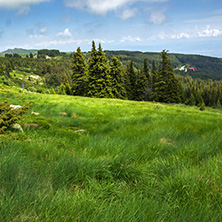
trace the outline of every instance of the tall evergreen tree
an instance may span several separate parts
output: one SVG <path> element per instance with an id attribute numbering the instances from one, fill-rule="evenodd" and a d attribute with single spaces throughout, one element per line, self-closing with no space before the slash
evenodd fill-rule
<path id="1" fill-rule="evenodd" d="M 112 92 L 111 86 L 112 84 L 111 78 L 109 74 L 109 70 L 108 61 L 103 51 L 102 50 L 101 44 L 99 44 L 99 46 L 98 50 L 96 50 L 95 43 L 93 40 L 92 45 L 92 51 L 90 55 L 89 68 L 89 74 L 88 95 L 91 97 L 103 98 L 106 97 L 113 97 Z"/>
<path id="2" fill-rule="evenodd" d="M 152 91 L 151 95 L 151 99 L 156 101 L 163 102 L 177 103 L 180 102 L 180 96 L 181 98 L 180 91 L 179 82 L 176 78 L 170 61 L 165 50 L 163 50 L 161 54 L 161 56 L 162 60 L 155 80 L 153 93 Z"/>
<path id="3" fill-rule="evenodd" d="M 153 59 L 151 71 L 149 77 L 147 81 L 148 81 L 148 85 L 146 89 L 145 96 L 145 100 L 150 100 L 150 96 L 153 91 L 153 88 L 155 81 L 157 73 L 156 66 L 155 67 L 155 62 Z"/>
<path id="4" fill-rule="evenodd" d="M 136 73 L 134 69 L 133 61 L 131 61 L 127 64 L 126 69 L 125 77 L 126 79 L 126 87 L 127 97 L 129 100 L 133 100 L 136 99 Z"/>
<path id="5" fill-rule="evenodd" d="M 145 100 L 146 92 L 146 91 L 148 84 L 147 78 L 143 69 L 142 70 L 138 70 L 137 75 L 135 89 L 135 100 L 140 101 L 141 101 Z"/>
<path id="6" fill-rule="evenodd" d="M 125 99 L 126 97 L 126 92 L 124 82 L 124 77 L 123 68 L 121 63 L 118 58 L 114 57 L 113 57 L 111 62 L 110 69 L 110 74 L 112 82 L 112 93 L 115 99 L 116 98 Z"/>
<path id="7" fill-rule="evenodd" d="M 147 80 L 149 81 L 150 76 L 149 73 L 148 62 L 146 58 L 144 60 L 143 71 L 145 75 Z"/>
<path id="8" fill-rule="evenodd" d="M 72 62 L 72 72 L 73 70 L 72 78 L 72 89 L 73 95 L 84 96 L 86 95 L 87 85 L 87 66 L 83 55 L 82 54 L 80 47 L 78 47 L 77 52 L 75 52 L 73 53 Z"/>

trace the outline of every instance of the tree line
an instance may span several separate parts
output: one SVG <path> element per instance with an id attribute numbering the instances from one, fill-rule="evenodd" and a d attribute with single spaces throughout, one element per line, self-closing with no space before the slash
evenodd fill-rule
<path id="1" fill-rule="evenodd" d="M 173 68 L 165 50 L 161 54 L 161 61 L 157 70 L 154 60 L 153 62 L 151 70 L 149 71 L 147 59 L 144 59 L 143 69 L 135 69 L 132 60 L 124 68 L 123 66 L 118 58 L 114 56 L 109 63 L 102 48 L 100 43 L 97 50 L 94 41 L 92 43 L 92 48 L 88 64 L 87 64 L 81 51 L 80 47 L 73 53 L 72 64 L 72 84 L 71 88 L 74 95 L 95 97 L 100 98 L 106 97 L 107 98 L 116 98 L 134 100 L 140 101 L 144 100 L 149 101 L 147 100 L 162 102 L 176 103 L 183 102 L 183 92 L 181 83 L 179 82 L 174 73 Z"/>
<path id="2" fill-rule="evenodd" d="M 179 75 L 175 75 L 168 53 L 164 49 L 160 55 L 161 59 L 157 61 L 153 60 L 152 64 L 148 64 L 149 58 L 144 58 L 142 69 L 135 66 L 135 62 L 131 60 L 123 65 L 118 56 L 114 56 L 108 60 L 107 57 L 100 44 L 97 49 L 94 40 L 89 54 L 82 53 L 80 47 L 72 55 L 72 60 L 70 57 L 59 59 L 47 59 L 41 58 L 33 60 L 32 56 L 28 58 L 12 57 L 0 58 L 0 74 L 1 78 L 10 78 L 10 73 L 13 70 L 18 70 L 39 75 L 44 78 L 45 86 L 50 89 L 47 93 L 53 93 L 82 96 L 101 98 L 115 98 L 142 101 L 153 101 L 171 103 L 183 103 L 188 105 L 209 106 L 221 106 L 222 98 L 222 81 L 194 79 L 189 76 L 189 73 L 184 76 Z M 48 50 L 42 50 L 40 54 L 48 53 Z M 58 54 L 57 50 L 51 52 Z"/>

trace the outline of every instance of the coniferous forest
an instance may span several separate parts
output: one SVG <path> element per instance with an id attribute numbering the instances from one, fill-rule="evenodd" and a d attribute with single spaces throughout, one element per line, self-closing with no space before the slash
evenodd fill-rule
<path id="1" fill-rule="evenodd" d="M 26 82 L 25 86 L 28 91 L 43 93 L 49 93 L 100 98 L 112 98 L 125 99 L 139 101 L 152 101 L 168 103 L 182 103 L 188 105 L 196 105 L 202 107 L 209 106 L 220 107 L 222 102 L 222 80 L 205 79 L 203 74 L 200 75 L 204 78 L 198 78 L 199 74 L 197 71 L 197 78 L 193 78 L 195 72 L 179 73 L 173 68 L 170 56 L 166 50 L 162 50 L 158 60 L 152 57 L 143 58 L 143 64 L 138 63 L 136 56 L 133 60 L 125 60 L 117 53 L 113 53 L 112 57 L 110 52 L 103 51 L 101 44 L 97 48 L 93 40 L 91 52 L 87 53 L 82 53 L 80 47 L 73 54 L 60 53 L 59 50 L 39 50 L 36 56 L 32 53 L 23 57 L 18 54 L 6 54 L 5 57 L 0 58 L 0 81 L 7 85 L 13 84 L 11 73 L 14 70 L 38 75 L 43 78 L 43 83 L 34 85 Z M 14 82 L 21 85 L 22 81 L 14 78 Z"/>

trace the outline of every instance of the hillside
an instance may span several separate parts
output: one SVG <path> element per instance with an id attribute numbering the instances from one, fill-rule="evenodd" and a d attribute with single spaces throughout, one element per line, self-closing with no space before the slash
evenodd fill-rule
<path id="1" fill-rule="evenodd" d="M 0 135 L 0 188 L 0 200 L 1 204 L 0 213 L 0 221 L 111 221 L 221 221 L 222 185 L 221 173 L 222 143 L 222 110 L 208 108 L 204 111 L 200 111 L 196 106 L 188 107 L 183 105 L 128 101 L 109 99 L 101 99 L 54 95 L 12 93 L 10 89 L 2 88 L 0 92 L 0 102 L 6 100 L 11 104 L 18 105 L 23 105 L 32 100 L 30 112 L 20 121 L 25 133 L 11 133 Z M 35 115 L 32 111 L 40 114 Z"/>
<path id="2" fill-rule="evenodd" d="M 208 80 L 206 79 L 218 80 L 222 80 L 222 58 L 218 58 L 206 56 L 198 55 L 187 55 L 183 54 L 169 53 L 169 57 L 171 61 L 176 73 L 184 76 L 188 74 L 193 78 L 198 78 Z M 136 68 L 142 68 L 143 66 L 144 59 L 148 59 L 149 69 L 154 59 L 158 67 L 160 60 L 160 53 L 154 52 L 150 52 L 128 51 L 112 51 L 106 50 L 105 53 L 108 59 L 111 61 L 112 57 L 117 56 L 125 66 L 131 59 L 133 61 Z M 0 53 L 0 55 L 11 54 L 20 54 L 26 55 L 31 53 L 36 54 L 39 52 L 43 55 L 51 56 L 54 51 L 57 51 L 57 53 L 61 58 L 65 59 L 70 58 L 70 53 L 59 52 L 59 50 L 28 50 L 26 49 L 16 48 L 14 49 L 9 49 L 5 51 Z M 184 65 L 188 70 L 188 72 L 181 71 L 177 70 Z M 88 52 L 85 52 L 84 55 L 88 60 L 89 57 Z M 190 67 L 195 67 L 197 71 L 189 70 Z M 47 52 L 48 51 L 48 55 Z"/>
<path id="3" fill-rule="evenodd" d="M 183 71 L 181 71 L 175 70 L 176 73 L 181 75 L 185 75 L 187 74 L 195 78 L 207 79 L 220 80 L 222 79 L 222 59 L 220 58 L 210 57 L 198 55 L 187 55 L 181 54 L 169 53 L 169 57 L 172 63 L 172 64 L 175 69 L 180 67 L 185 66 L 188 68 L 188 74 Z M 131 60 L 134 62 L 135 67 L 139 68 L 143 68 L 143 64 L 145 57 L 148 61 L 148 63 L 151 67 L 153 60 L 158 64 L 160 61 L 160 53 L 147 52 L 131 51 L 105 51 L 107 57 L 110 59 L 114 56 L 118 57 L 123 63 L 123 64 L 127 64 L 128 61 Z M 196 71 L 189 71 L 189 67 L 194 67 L 198 70 Z"/>
<path id="4" fill-rule="evenodd" d="M 11 54 L 18 54 L 22 55 L 20 54 L 26 55 L 31 54 L 29 53 L 35 54 L 39 51 L 38 50 L 32 49 L 26 50 L 28 49 L 17 48 L 13 48 L 15 49 L 9 49 L 5 51 L 1 52 L 0 51 L 0 55 Z"/>

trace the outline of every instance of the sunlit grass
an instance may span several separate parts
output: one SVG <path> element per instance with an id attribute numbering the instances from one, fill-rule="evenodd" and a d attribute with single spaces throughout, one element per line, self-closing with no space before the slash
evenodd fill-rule
<path id="1" fill-rule="evenodd" d="M 20 105 L 33 101 L 29 112 L 20 123 L 24 129 L 25 133 L 11 133 L 0 136 L 0 221 L 128 221 L 221 221 L 222 185 L 221 171 L 222 167 L 222 114 L 220 110 L 208 108 L 204 111 L 200 111 L 198 107 L 189 107 L 182 105 L 145 102 L 124 101 L 111 99 L 94 99 L 79 97 L 36 94 L 18 94 L 3 92 L 1 96 L 1 101 L 6 100 L 13 104 Z M 30 123 L 39 124 L 38 127 L 32 126 L 24 127 Z M 39 116 L 32 115 L 31 111 L 38 112 Z"/>

